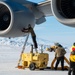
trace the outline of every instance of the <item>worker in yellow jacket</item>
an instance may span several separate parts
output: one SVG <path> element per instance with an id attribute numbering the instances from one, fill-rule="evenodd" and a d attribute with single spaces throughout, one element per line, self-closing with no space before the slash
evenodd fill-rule
<path id="1" fill-rule="evenodd" d="M 75 75 L 75 43 L 73 43 L 73 46 L 71 48 L 70 61 L 70 68 L 68 72 L 68 75 L 71 75 L 71 72 L 72 74 L 73 75 Z M 73 74 L 72 72 L 73 71 Z"/>

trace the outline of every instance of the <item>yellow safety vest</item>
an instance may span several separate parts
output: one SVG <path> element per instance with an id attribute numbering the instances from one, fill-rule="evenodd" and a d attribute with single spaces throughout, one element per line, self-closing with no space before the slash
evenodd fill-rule
<path id="1" fill-rule="evenodd" d="M 75 55 L 70 55 L 70 61 L 75 62 Z"/>

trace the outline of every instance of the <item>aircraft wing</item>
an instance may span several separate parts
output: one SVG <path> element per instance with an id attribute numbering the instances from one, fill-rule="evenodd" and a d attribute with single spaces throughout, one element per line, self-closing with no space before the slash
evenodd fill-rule
<path id="1" fill-rule="evenodd" d="M 45 15 L 43 16 L 52 16 L 51 5 L 51 1 L 50 0 L 46 0 L 45 2 L 38 3 L 38 6 L 37 7 L 39 10 L 40 11 Z"/>
<path id="2" fill-rule="evenodd" d="M 38 3 L 35 7 L 34 5 L 34 8 L 32 10 L 35 16 L 36 20 L 36 24 L 40 24 L 46 21 L 45 17 L 48 16 L 52 16 L 51 5 L 51 1 L 49 0 L 47 0 L 43 2 Z"/>
<path id="3" fill-rule="evenodd" d="M 36 24 L 39 23 L 40 24 L 44 22 L 45 22 L 45 18 L 43 17 L 50 16 L 54 16 L 59 22 L 63 24 L 71 27 L 75 27 L 75 13 L 74 9 L 75 11 L 75 6 L 74 5 L 75 1 L 63 0 L 46 0 L 43 2 L 38 3 L 37 9 L 42 13 L 43 18 L 39 21 L 42 21 L 40 22 L 36 20 Z M 40 17 L 41 17 L 41 16 L 40 15 Z M 39 20 L 39 19 L 38 18 L 38 20 Z"/>

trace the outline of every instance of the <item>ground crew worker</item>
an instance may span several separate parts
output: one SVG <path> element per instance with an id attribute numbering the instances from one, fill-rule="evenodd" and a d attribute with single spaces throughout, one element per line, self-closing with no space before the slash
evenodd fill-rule
<path id="1" fill-rule="evenodd" d="M 27 32 L 31 33 L 32 38 L 34 45 L 36 53 L 37 51 L 38 53 L 37 48 L 38 48 L 36 40 L 36 35 L 33 29 L 29 23 L 29 25 L 27 29 L 23 28 L 22 32 Z"/>
<path id="2" fill-rule="evenodd" d="M 75 51 L 75 43 L 73 43 L 73 45 L 70 50 L 71 52 Z"/>
<path id="3" fill-rule="evenodd" d="M 56 47 L 55 53 L 55 57 L 57 60 L 55 65 L 55 69 L 56 71 L 59 63 L 60 61 L 61 63 L 62 70 L 64 70 L 64 56 L 66 53 L 65 49 L 61 46 L 63 45 L 60 45 L 58 42 L 57 45 L 55 43 Z"/>
<path id="4" fill-rule="evenodd" d="M 72 75 L 75 75 L 75 43 L 73 43 L 73 46 L 71 47 L 71 54 L 70 54 L 70 68 L 69 68 L 68 75 L 71 75 L 71 73 L 72 73 Z M 73 73 L 72 73 L 73 72 Z"/>

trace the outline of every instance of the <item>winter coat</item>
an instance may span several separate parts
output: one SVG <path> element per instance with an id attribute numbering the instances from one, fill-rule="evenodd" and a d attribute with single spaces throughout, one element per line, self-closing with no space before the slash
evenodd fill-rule
<path id="1" fill-rule="evenodd" d="M 33 28 L 30 27 L 28 31 L 32 33 L 31 34 L 32 36 L 36 36 L 35 32 L 34 32 Z"/>
<path id="2" fill-rule="evenodd" d="M 55 51 L 55 57 L 61 57 L 65 55 L 66 53 L 65 49 L 61 47 L 58 47 Z"/>
<path id="3" fill-rule="evenodd" d="M 72 46 L 71 49 L 70 60 L 71 62 L 75 62 L 75 46 Z"/>

